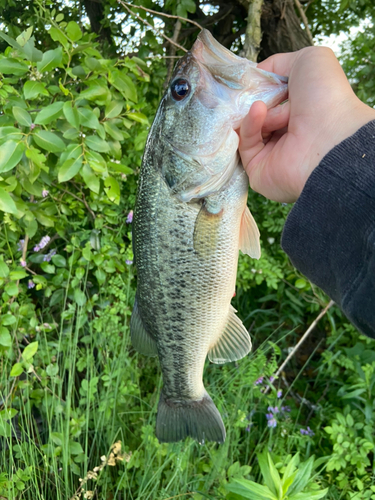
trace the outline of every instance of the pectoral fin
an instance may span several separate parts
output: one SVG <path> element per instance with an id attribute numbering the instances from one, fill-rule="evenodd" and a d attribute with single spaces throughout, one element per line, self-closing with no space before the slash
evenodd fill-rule
<path id="1" fill-rule="evenodd" d="M 223 332 L 214 346 L 209 350 L 208 355 L 210 361 L 217 364 L 222 364 L 227 362 L 239 360 L 248 354 L 251 349 L 251 342 L 249 334 L 239 318 L 235 315 L 236 311 L 231 305 L 230 308 L 227 323 Z"/>
<path id="2" fill-rule="evenodd" d="M 241 219 L 240 235 L 239 248 L 242 253 L 246 254 L 255 259 L 259 259 L 261 254 L 260 243 L 260 235 L 259 230 L 256 223 L 247 206 L 246 206 Z"/>
<path id="3" fill-rule="evenodd" d="M 205 204 L 203 204 L 198 214 L 195 224 L 193 240 L 194 248 L 200 257 L 206 258 L 210 257 L 217 247 L 220 225 L 222 220 L 223 210 L 221 210 L 217 213 L 213 213 L 208 210 Z"/>
<path id="4" fill-rule="evenodd" d="M 130 325 L 131 339 L 133 347 L 140 353 L 147 356 L 157 356 L 157 348 L 155 340 L 151 336 L 145 329 L 140 315 L 139 313 L 138 302 L 136 297 L 131 317 Z"/>

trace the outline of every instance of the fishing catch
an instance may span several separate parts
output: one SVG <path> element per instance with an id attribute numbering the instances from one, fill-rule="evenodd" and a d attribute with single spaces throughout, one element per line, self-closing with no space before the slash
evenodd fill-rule
<path id="1" fill-rule="evenodd" d="M 262 100 L 270 108 L 285 99 L 287 94 L 287 79 L 258 69 L 256 64 L 237 56 L 219 44 L 207 30 L 202 30 L 190 51 L 177 64 L 169 85 L 162 99 L 149 134 L 144 154 L 133 221 L 133 246 L 138 275 L 138 287 L 130 325 L 133 346 L 142 354 L 159 357 L 164 383 L 159 402 L 156 424 L 156 435 L 160 442 L 175 442 L 190 436 L 202 443 L 206 441 L 224 442 L 226 433 L 220 413 L 204 387 L 202 378 L 206 355 L 211 362 L 220 364 L 241 359 L 251 350 L 250 336 L 231 305 L 234 292 L 239 250 L 253 258 L 260 257 L 259 230 L 247 206 L 248 178 L 242 166 L 238 152 L 239 139 L 236 132 L 254 100 Z"/>

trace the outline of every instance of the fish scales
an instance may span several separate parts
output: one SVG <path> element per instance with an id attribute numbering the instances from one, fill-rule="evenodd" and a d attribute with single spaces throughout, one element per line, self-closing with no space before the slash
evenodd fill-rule
<path id="1" fill-rule="evenodd" d="M 190 52 L 181 60 L 172 77 L 172 83 L 163 98 L 149 134 L 143 159 L 133 222 L 133 242 L 138 278 L 136 300 L 130 324 L 133 345 L 141 353 L 159 358 L 164 384 L 160 398 L 156 426 L 156 435 L 160 441 L 176 441 L 190 436 L 201 442 L 208 440 L 222 442 L 225 438 L 225 430 L 220 414 L 203 385 L 203 370 L 207 355 L 215 364 L 239 359 L 248 353 L 251 347 L 249 335 L 230 304 L 234 292 L 239 248 L 255 257 L 259 257 L 259 233 L 247 206 L 248 179 L 238 156 L 238 136 L 233 130 L 249 109 L 251 98 L 241 111 L 233 111 L 235 96 L 243 98 L 232 90 L 244 70 L 240 68 L 225 74 L 225 62 L 246 65 L 246 71 L 255 71 L 251 63 L 231 54 L 204 31 Z M 261 75 L 275 90 L 267 104 L 278 103 L 285 94 L 286 83 L 274 76 Z M 252 83 L 246 82 L 245 89 L 249 94 Z M 227 84 L 231 77 L 236 79 L 235 84 Z M 215 69 L 208 64 L 213 57 Z M 227 81 L 218 83 L 218 77 Z"/>

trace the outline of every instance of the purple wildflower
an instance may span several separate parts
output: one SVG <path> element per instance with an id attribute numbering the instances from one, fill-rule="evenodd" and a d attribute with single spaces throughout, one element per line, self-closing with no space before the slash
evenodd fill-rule
<path id="1" fill-rule="evenodd" d="M 250 432 L 251 428 L 250 426 L 251 425 L 247 426 L 245 430 L 248 432 Z"/>
<path id="2" fill-rule="evenodd" d="M 128 265 L 132 265 L 133 264 L 133 260 L 126 260 L 126 264 Z"/>
<path id="3" fill-rule="evenodd" d="M 273 407 L 269 406 L 268 409 L 269 412 L 272 412 L 272 414 L 276 414 L 279 413 L 279 408 L 277 406 Z"/>
<path id="4" fill-rule="evenodd" d="M 282 390 L 279 390 L 277 393 L 277 398 L 281 398 L 282 396 Z"/>
<path id="5" fill-rule="evenodd" d="M 273 417 L 274 418 L 269 419 L 267 423 L 269 428 L 275 428 L 277 425 L 277 420 Z"/>
<path id="6" fill-rule="evenodd" d="M 300 429 L 300 431 L 302 435 L 306 435 L 311 437 L 315 435 L 315 434 L 308 425 L 307 429 Z"/>
<path id="7" fill-rule="evenodd" d="M 31 289 L 35 287 L 35 283 L 31 280 L 29 280 L 28 283 L 28 289 Z"/>
<path id="8" fill-rule="evenodd" d="M 282 406 L 281 409 L 281 411 L 286 412 L 290 412 L 291 410 L 292 409 L 288 406 Z"/>
<path id="9" fill-rule="evenodd" d="M 42 194 L 43 198 L 47 197 L 49 195 L 49 191 L 44 189 L 43 188 Z"/>
<path id="10" fill-rule="evenodd" d="M 270 379 L 269 380 L 271 384 L 275 379 L 275 377 L 274 376 L 270 376 Z"/>
<path id="11" fill-rule="evenodd" d="M 25 240 L 23 239 L 22 239 L 18 242 L 17 246 L 17 250 L 19 251 L 23 251 L 23 248 Z"/>
<path id="12" fill-rule="evenodd" d="M 255 381 L 254 385 L 259 385 L 263 383 L 263 381 L 264 377 L 262 376 L 260 377 Z"/>
<path id="13" fill-rule="evenodd" d="M 26 267 L 26 265 L 27 265 L 25 260 L 21 259 L 20 260 L 20 264 L 22 267 Z"/>
<path id="14" fill-rule="evenodd" d="M 49 253 L 44 256 L 43 261 L 50 262 L 52 257 L 52 256 L 56 255 L 57 251 L 54 249 L 49 252 Z"/>
<path id="15" fill-rule="evenodd" d="M 44 248 L 49 242 L 50 241 L 50 237 L 47 235 L 43 237 L 42 236 L 41 242 L 40 240 L 39 244 L 34 247 L 34 251 L 37 252 Z"/>
<path id="16" fill-rule="evenodd" d="M 30 125 L 30 130 L 33 130 L 34 129 L 36 125 L 33 123 Z"/>
<path id="17" fill-rule="evenodd" d="M 126 221 L 126 223 L 132 223 L 133 219 L 133 210 L 131 210 L 128 214 Z"/>

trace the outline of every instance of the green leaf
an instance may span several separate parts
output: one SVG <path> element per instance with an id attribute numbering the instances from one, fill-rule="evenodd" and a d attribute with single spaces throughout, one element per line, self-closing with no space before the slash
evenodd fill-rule
<path id="1" fill-rule="evenodd" d="M 108 152 L 109 150 L 109 146 L 107 142 L 99 138 L 98 136 L 93 135 L 91 136 L 87 136 L 84 141 L 85 143 L 88 148 L 98 152 Z"/>
<path id="2" fill-rule="evenodd" d="M 25 231 L 27 235 L 31 238 L 36 234 L 38 228 L 38 224 L 35 218 L 30 220 L 25 220 Z"/>
<path id="3" fill-rule="evenodd" d="M 0 32 L 0 37 L 6 41 L 9 45 L 16 49 L 21 50 L 22 50 L 22 46 L 15 40 L 9 36 L 5 33 L 1 31 Z"/>
<path id="4" fill-rule="evenodd" d="M 59 182 L 65 182 L 69 180 L 75 176 L 80 170 L 82 165 L 82 156 L 77 157 L 79 158 L 71 158 L 64 162 L 64 163 L 59 169 L 58 174 L 58 178 Z"/>
<path id="5" fill-rule="evenodd" d="M 79 118 L 80 120 L 80 117 L 77 108 L 73 106 L 71 101 L 68 101 L 64 103 L 63 108 L 63 112 L 65 116 L 70 125 L 76 129 L 79 129 L 80 123 Z"/>
<path id="6" fill-rule="evenodd" d="M 107 177 L 104 182 L 105 188 L 104 188 L 107 195 L 110 200 L 111 201 L 116 204 L 119 205 L 120 201 L 120 187 L 117 181 L 117 180 L 112 177 Z"/>
<path id="7" fill-rule="evenodd" d="M 318 500 L 324 497 L 328 492 L 329 488 L 325 488 L 327 489 L 316 491 L 312 490 L 302 493 L 303 492 L 290 496 L 288 494 L 288 500 Z"/>
<path id="8" fill-rule="evenodd" d="M 40 73 L 51 71 L 61 64 L 62 60 L 62 48 L 58 47 L 57 49 L 51 50 L 44 53 L 41 61 L 37 63 L 37 68 Z"/>
<path id="9" fill-rule="evenodd" d="M 115 125 L 109 121 L 105 121 L 107 122 L 104 122 L 104 126 L 105 130 L 109 136 L 118 141 L 122 141 L 124 140 L 124 136 L 121 130 Z"/>
<path id="10" fill-rule="evenodd" d="M 272 500 L 278 500 L 278 497 L 273 494 L 267 487 L 245 479 L 234 479 L 233 482 L 225 485 L 225 488 L 231 492 L 240 495 L 244 498 L 252 500 L 263 500 L 267 499 Z"/>
<path id="11" fill-rule="evenodd" d="M 0 259 L 0 278 L 6 278 L 9 274 L 9 268 L 3 259 L 3 257 L 1 254 Z M 1 192 L 0 194 L 0 200 L 1 198 Z"/>
<path id="12" fill-rule="evenodd" d="M 119 90 L 124 97 L 134 102 L 137 102 L 137 93 L 136 88 L 133 82 L 129 76 L 122 70 L 113 70 L 109 75 L 109 82 L 118 90 Z"/>
<path id="13" fill-rule="evenodd" d="M 16 59 L 10 58 L 2 58 L 4 59 L 0 59 L 0 73 L 6 74 L 10 74 L 16 76 L 20 76 L 24 74 L 28 71 L 28 66 L 24 63 Z"/>
<path id="14" fill-rule="evenodd" d="M 44 95 L 49 96 L 49 94 L 45 87 L 45 84 L 40 82 L 34 81 L 28 81 L 24 84 L 23 91 L 25 99 L 34 99 L 40 95 Z"/>
<path id="15" fill-rule="evenodd" d="M 307 485 L 310 479 L 311 474 L 313 469 L 314 462 L 314 458 L 312 455 L 307 461 L 300 464 L 295 478 L 288 492 L 288 496 L 294 495 L 302 491 Z"/>
<path id="16" fill-rule="evenodd" d="M 8 140 L 14 140 L 18 142 L 22 139 L 22 134 L 21 130 L 15 127 L 11 126 L 7 126 L 3 127 L 0 127 L 0 141 L 5 139 Z"/>
<path id="17" fill-rule="evenodd" d="M 50 262 L 42 262 L 40 266 L 42 270 L 48 274 L 55 274 L 55 266 L 50 264 L 48 263 Z"/>
<path id="18" fill-rule="evenodd" d="M 64 104 L 63 102 L 56 102 L 52 104 L 47 106 L 40 111 L 37 115 L 35 119 L 35 124 L 44 124 L 42 125 L 48 124 L 59 117 L 62 113 L 62 111 Z"/>
<path id="19" fill-rule="evenodd" d="M 271 454 L 267 454 L 269 468 L 269 472 L 277 492 L 278 497 L 282 499 L 282 485 L 280 476 L 274 464 L 270 455 Z"/>
<path id="20" fill-rule="evenodd" d="M 12 340 L 10 335 L 8 329 L 3 326 L 1 327 L 0 328 L 0 345 L 4 346 L 5 347 L 10 347 L 12 344 Z"/>
<path id="21" fill-rule="evenodd" d="M 71 441 L 69 441 L 69 448 L 70 454 L 75 455 L 77 455 L 83 453 L 83 450 L 81 444 L 77 442 Z"/>
<path id="22" fill-rule="evenodd" d="M 33 28 L 31 25 L 27 30 L 23 31 L 16 39 L 16 40 L 20 45 L 21 47 L 25 47 L 24 46 L 30 38 L 32 34 Z"/>
<path id="23" fill-rule="evenodd" d="M 257 455 L 259 465 L 263 479 L 266 485 L 275 496 L 277 496 L 277 489 L 274 483 L 270 470 L 268 462 L 268 453 L 266 448 L 262 453 Z"/>
<path id="24" fill-rule="evenodd" d="M 119 162 L 117 163 L 113 161 L 109 161 L 108 164 L 108 168 L 113 171 L 118 172 L 124 173 L 125 175 L 129 175 L 134 174 L 134 171 L 129 167 Z"/>
<path id="25" fill-rule="evenodd" d="M 72 21 L 70 21 L 67 26 L 66 28 L 66 32 L 69 38 L 74 42 L 78 41 L 82 38 L 82 34 L 81 30 L 79 26 L 76 22 Z"/>
<path id="26" fill-rule="evenodd" d="M 84 306 L 86 302 L 86 297 L 83 291 L 82 291 L 77 288 L 77 289 L 74 290 L 74 299 L 78 306 Z"/>
<path id="27" fill-rule="evenodd" d="M 98 119 L 91 109 L 84 108 L 79 106 L 78 110 L 80 122 L 81 125 L 92 129 L 98 129 L 100 126 Z"/>
<path id="28" fill-rule="evenodd" d="M 112 101 L 106 106 L 105 111 L 105 116 L 107 119 L 114 118 L 120 115 L 121 112 L 124 106 L 124 102 L 122 101 Z"/>
<path id="29" fill-rule="evenodd" d="M 145 125 L 149 125 L 149 122 L 147 116 L 142 113 L 138 112 L 132 112 L 134 113 L 129 113 L 125 116 L 128 118 L 132 120 Z"/>
<path id="30" fill-rule="evenodd" d="M 57 28 L 53 27 L 51 27 L 49 31 L 49 33 L 52 39 L 59 42 L 66 48 L 69 46 L 69 43 L 67 38 L 63 32 Z"/>
<path id="31" fill-rule="evenodd" d="M 97 194 L 99 194 L 100 188 L 100 183 L 99 179 L 88 164 L 85 164 L 80 172 L 83 179 L 87 187 L 92 191 Z"/>
<path id="32" fill-rule="evenodd" d="M 14 282 L 9 282 L 5 287 L 5 292 L 10 296 L 17 296 L 19 292 L 19 290 L 17 284 Z"/>
<path id="33" fill-rule="evenodd" d="M 42 210 L 34 210 L 34 214 L 39 223 L 46 227 L 54 227 L 55 223 L 54 220 L 47 216 L 45 214 Z"/>
<path id="34" fill-rule="evenodd" d="M 16 281 L 24 278 L 28 276 L 28 274 L 25 270 L 21 269 L 23 270 L 15 270 L 10 272 L 10 276 L 9 276 L 12 281 Z"/>
<path id="35" fill-rule="evenodd" d="M 57 266 L 58 267 L 62 267 L 62 268 L 66 267 L 66 259 L 62 256 L 57 254 L 57 255 L 52 256 L 52 260 L 53 264 Z"/>
<path id="36" fill-rule="evenodd" d="M 12 111 L 13 115 L 16 120 L 20 125 L 30 127 L 32 123 L 32 120 L 30 115 L 26 110 L 22 108 L 17 106 L 13 106 Z"/>
<path id="37" fill-rule="evenodd" d="M 31 342 L 31 343 L 27 345 L 22 353 L 22 357 L 24 361 L 30 361 L 36 353 L 38 348 L 38 341 L 34 341 L 36 342 Z"/>
<path id="38" fill-rule="evenodd" d="M 110 93 L 109 94 L 109 89 L 105 86 L 100 85 L 99 82 L 90 82 L 89 87 L 89 88 L 81 92 L 79 96 L 79 100 L 86 99 L 92 101 L 105 101 Z"/>
<path id="39" fill-rule="evenodd" d="M 67 147 L 62 139 L 52 132 L 43 130 L 39 130 L 33 134 L 33 138 L 37 145 L 43 149 L 50 152 L 55 153 L 65 151 L 63 150 Z"/>
<path id="40" fill-rule="evenodd" d="M 23 367 L 21 363 L 15 363 L 12 368 L 10 374 L 11 377 L 16 377 L 22 374 L 24 370 L 23 371 Z"/>
<path id="41" fill-rule="evenodd" d="M 43 56 L 43 52 L 36 48 L 35 45 L 35 40 L 33 36 L 31 39 L 27 41 L 25 45 L 23 46 L 22 51 L 25 55 L 28 60 L 32 62 L 36 62 L 41 61 Z"/>
<path id="42" fill-rule="evenodd" d="M 0 211 L 7 213 L 16 214 L 18 213 L 17 208 L 14 201 L 10 195 L 2 188 L 0 188 Z"/>
<path id="43" fill-rule="evenodd" d="M 14 167 L 20 162 L 24 152 L 25 148 L 25 144 L 22 142 L 18 143 L 11 140 L 6 142 L 0 146 L 0 172 L 6 172 L 10 170 Z"/>

